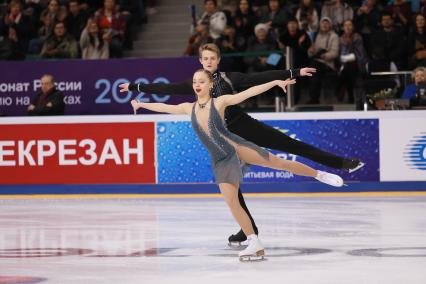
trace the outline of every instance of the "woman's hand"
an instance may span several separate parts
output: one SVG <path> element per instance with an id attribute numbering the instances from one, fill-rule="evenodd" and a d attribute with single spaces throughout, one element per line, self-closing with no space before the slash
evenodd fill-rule
<path id="1" fill-rule="evenodd" d="M 133 108 L 135 116 L 137 114 L 137 110 L 140 108 L 142 108 L 142 103 L 137 102 L 139 101 L 133 100 L 132 99 L 131 104 Z"/>
<path id="2" fill-rule="evenodd" d="M 278 86 L 283 89 L 283 90 L 286 94 L 287 90 L 286 89 L 288 85 L 291 85 L 296 83 L 296 79 L 285 79 L 287 80 L 282 81 L 284 80 L 278 80 L 277 82 L 277 86 Z"/>

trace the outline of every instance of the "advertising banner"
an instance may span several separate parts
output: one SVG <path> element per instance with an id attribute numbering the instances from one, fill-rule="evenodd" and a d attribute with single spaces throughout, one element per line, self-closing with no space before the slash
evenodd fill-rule
<path id="1" fill-rule="evenodd" d="M 319 120 L 268 120 L 264 122 L 291 137 L 333 154 L 344 157 L 357 157 L 367 164 L 355 173 L 348 173 L 347 171 L 337 170 L 316 163 L 303 157 L 276 151 L 271 152 L 282 158 L 301 162 L 318 169 L 337 173 L 348 181 L 379 181 L 380 176 L 379 153 L 379 138 L 378 119 L 334 119 L 330 120 L 323 119 Z M 207 151 L 198 139 L 193 131 L 189 122 L 158 122 L 157 127 L 158 175 L 158 182 L 170 183 L 181 182 L 214 182 L 211 168 L 210 159 Z M 244 174 L 244 182 L 272 182 L 295 181 L 312 181 L 312 178 L 297 176 L 285 171 L 280 171 L 256 166 L 252 166 L 250 170 Z"/>
<path id="2" fill-rule="evenodd" d="M 82 114 L 130 114 L 132 111 L 129 101 L 134 98 L 146 102 L 164 102 L 175 104 L 187 101 L 193 101 L 191 94 L 174 96 L 150 94 L 131 92 L 120 93 L 118 86 L 124 82 L 141 83 L 165 83 L 185 81 L 191 78 L 195 70 L 200 68 L 200 64 L 196 58 L 187 57 L 183 58 L 143 59 L 101 60 L 27 61 L 21 62 L 0 61 L 1 76 L 0 81 L 0 115 L 7 116 L 25 116 L 27 112 L 27 107 L 40 89 L 40 78 L 45 74 L 50 74 L 54 76 L 57 88 L 65 94 L 65 114 L 75 115 Z"/>
<path id="3" fill-rule="evenodd" d="M 1 184 L 104 184 L 127 183 L 156 183 L 155 164 L 155 143 L 154 122 L 138 122 L 136 123 L 86 123 L 54 124 L 16 124 L 0 125 L 0 168 Z"/>
<path id="4" fill-rule="evenodd" d="M 403 120 L 397 118 L 382 120 L 380 124 L 381 154 L 381 181 L 426 181 L 426 119 L 412 118 L 408 117 Z"/>

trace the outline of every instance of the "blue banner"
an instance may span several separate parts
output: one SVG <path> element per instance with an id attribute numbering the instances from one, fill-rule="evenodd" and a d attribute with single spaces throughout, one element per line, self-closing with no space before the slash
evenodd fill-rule
<path id="1" fill-rule="evenodd" d="M 379 128 L 378 119 L 337 119 L 333 120 L 303 120 L 283 121 L 273 120 L 264 122 L 289 136 L 336 155 L 344 157 L 355 157 L 360 159 L 367 165 L 352 174 L 346 171 L 333 169 L 319 164 L 302 157 L 275 151 L 270 151 L 282 158 L 301 162 L 318 169 L 339 174 L 345 181 L 379 181 L 380 177 L 379 170 Z M 157 145 L 158 183 L 171 183 L 214 182 L 209 155 L 207 151 L 198 139 L 192 129 L 190 122 L 159 122 L 157 126 Z M 245 175 L 244 182 L 265 182 L 312 181 L 312 178 L 297 176 L 285 171 L 279 171 L 257 166 L 253 166 Z"/>

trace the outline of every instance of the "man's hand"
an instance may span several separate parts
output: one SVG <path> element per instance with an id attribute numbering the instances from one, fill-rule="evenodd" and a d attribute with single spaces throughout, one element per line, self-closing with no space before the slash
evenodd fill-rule
<path id="1" fill-rule="evenodd" d="M 50 102 L 49 102 L 45 105 L 48 107 L 52 107 L 54 105 Z"/>
<path id="2" fill-rule="evenodd" d="M 313 72 L 314 73 L 316 72 L 316 68 L 304 67 L 306 68 L 301 68 L 300 71 L 300 76 L 313 76 Z"/>
<path id="3" fill-rule="evenodd" d="M 27 109 L 29 111 L 31 111 L 35 109 L 35 105 L 31 104 L 30 104 Z"/>

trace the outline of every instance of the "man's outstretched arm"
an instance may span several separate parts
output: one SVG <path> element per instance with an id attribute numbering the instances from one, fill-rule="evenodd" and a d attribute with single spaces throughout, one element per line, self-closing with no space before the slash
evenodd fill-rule
<path id="1" fill-rule="evenodd" d="M 257 72 L 249 74 L 242 73 L 236 72 L 231 72 L 227 73 L 234 86 L 234 88 L 238 91 L 244 90 L 248 88 L 256 85 L 263 84 L 269 82 L 273 80 L 283 80 L 295 78 L 301 76 L 312 76 L 316 72 L 315 68 L 306 67 L 300 69 L 278 70 L 274 70 L 261 72 Z"/>
<path id="2" fill-rule="evenodd" d="M 192 80 L 188 80 L 183 82 L 168 84 L 164 83 L 142 84 L 133 84 L 125 83 L 119 85 L 120 89 L 120 92 L 124 92 L 131 91 L 137 92 L 154 93 L 158 95 L 194 95 L 192 84 Z"/>

